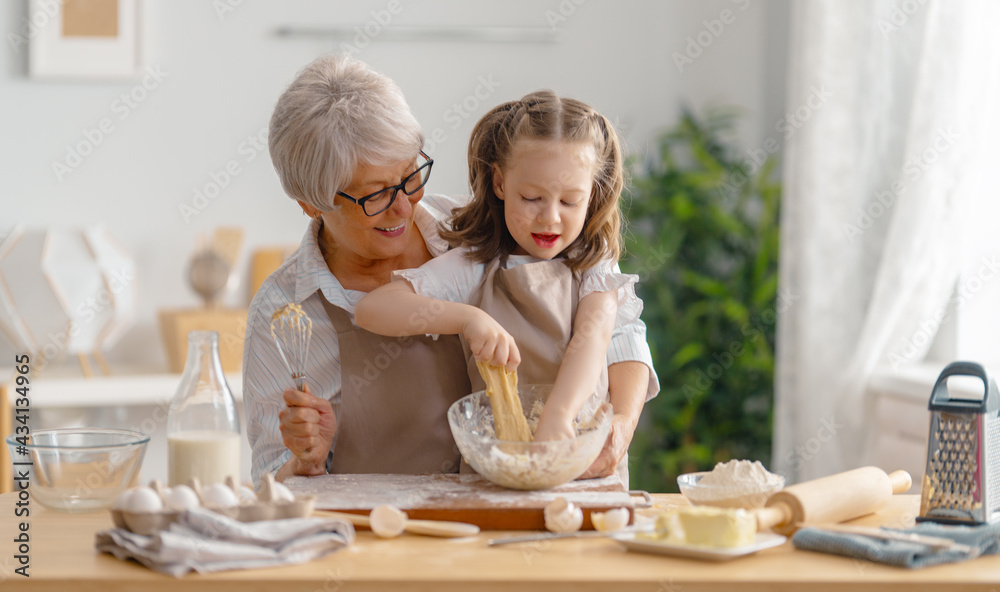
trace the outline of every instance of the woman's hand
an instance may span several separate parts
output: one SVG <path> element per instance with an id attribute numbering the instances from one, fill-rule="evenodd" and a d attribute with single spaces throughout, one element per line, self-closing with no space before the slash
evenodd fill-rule
<path id="1" fill-rule="evenodd" d="M 520 355 L 513 337 L 494 319 L 490 315 L 475 307 L 463 305 L 466 309 L 467 318 L 462 324 L 462 334 L 466 339 L 476 360 L 498 366 L 504 367 L 509 371 L 515 371 L 521 360 Z"/>
<path id="2" fill-rule="evenodd" d="M 294 454 L 289 469 L 292 475 L 315 475 L 326 474 L 326 461 L 332 446 L 337 427 L 337 420 L 329 401 L 315 396 L 311 392 L 307 384 L 302 392 L 290 388 L 283 393 L 286 406 L 279 414 L 279 425 L 284 445 Z"/>
<path id="3" fill-rule="evenodd" d="M 598 456 L 592 464 L 578 479 L 586 479 L 610 476 L 615 473 L 618 465 L 627 452 L 632 438 L 632 421 L 624 415 L 614 414 L 610 431 L 604 446 Z"/>
<path id="4" fill-rule="evenodd" d="M 609 476 L 615 472 L 618 465 L 627 452 L 634 435 L 645 400 L 645 396 L 650 376 L 649 368 L 641 362 L 629 361 L 614 364 L 608 367 L 609 389 L 609 396 L 614 412 L 610 433 L 601 452 L 589 469 L 579 479 Z"/>

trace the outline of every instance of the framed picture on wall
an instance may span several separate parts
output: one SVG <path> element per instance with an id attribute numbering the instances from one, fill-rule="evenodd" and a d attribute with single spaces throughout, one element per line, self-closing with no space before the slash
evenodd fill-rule
<path id="1" fill-rule="evenodd" d="M 142 11 L 141 0 L 29 0 L 29 20 L 37 25 L 29 45 L 29 76 L 36 79 L 111 79 L 132 77 L 139 73 L 142 66 L 141 35 Z"/>

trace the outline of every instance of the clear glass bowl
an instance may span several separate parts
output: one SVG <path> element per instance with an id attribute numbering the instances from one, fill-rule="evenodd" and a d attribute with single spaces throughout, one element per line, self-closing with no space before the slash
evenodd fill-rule
<path id="1" fill-rule="evenodd" d="M 611 427 L 613 412 L 609 403 L 592 398 L 576 417 L 577 435 L 574 439 L 540 442 L 523 442 L 500 440 L 495 435 L 491 404 L 485 391 L 477 391 L 451 404 L 448 414 L 449 425 L 463 458 L 482 476 L 499 485 L 514 489 L 529 490 L 548 489 L 576 479 L 594 462 L 603 447 Z M 530 427 L 534 430 L 545 400 L 551 391 L 553 385 L 519 385 L 519 397 Z"/>
<path id="2" fill-rule="evenodd" d="M 87 512 L 110 508 L 117 497 L 124 490 L 137 484 L 142 461 L 150 438 L 144 434 L 124 429 L 72 428 L 32 431 L 27 444 L 20 444 L 13 433 L 5 439 L 14 464 L 15 491 L 19 490 L 17 479 L 19 471 L 27 470 L 29 474 L 28 489 L 33 499 L 46 508 L 67 513 Z M 20 461 L 31 465 L 18 465 Z"/>
<path id="3" fill-rule="evenodd" d="M 692 505 L 703 505 L 721 507 L 752 509 L 763 507 L 770 495 L 782 489 L 785 483 L 785 478 L 779 475 L 780 481 L 774 484 L 761 487 L 708 485 L 700 483 L 701 479 L 710 472 L 704 471 L 684 474 L 677 477 L 677 481 L 680 491 Z"/>

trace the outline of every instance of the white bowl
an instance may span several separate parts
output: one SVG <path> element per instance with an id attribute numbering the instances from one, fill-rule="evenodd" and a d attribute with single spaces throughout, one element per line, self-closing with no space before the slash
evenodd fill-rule
<path id="1" fill-rule="evenodd" d="M 760 487 L 752 487 L 743 485 L 725 486 L 701 484 L 702 477 L 709 474 L 709 471 L 682 474 L 676 479 L 681 492 L 692 505 L 705 505 L 709 506 L 754 509 L 763 507 L 770 496 L 784 487 L 785 478 L 780 475 L 777 483 Z"/>

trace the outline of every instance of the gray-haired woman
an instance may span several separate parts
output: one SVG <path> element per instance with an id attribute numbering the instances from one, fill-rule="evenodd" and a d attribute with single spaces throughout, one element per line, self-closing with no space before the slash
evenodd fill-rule
<path id="1" fill-rule="evenodd" d="M 458 471 L 460 456 L 447 424 L 446 408 L 470 391 L 463 352 L 457 336 L 392 338 L 376 335 L 354 326 L 354 306 L 366 293 L 389 282 L 394 270 L 418 267 L 449 248 L 439 234 L 439 223 L 465 200 L 423 194 L 434 161 L 422 151 L 424 136 L 397 85 L 357 60 L 326 56 L 305 67 L 278 100 L 269 127 L 270 156 L 286 192 L 312 220 L 297 251 L 260 287 L 250 306 L 244 355 L 244 394 L 254 482 L 270 471 L 280 480 L 288 476 L 333 473 L 417 473 Z M 643 326 L 640 321 L 615 333 L 608 353 L 610 398 L 616 412 L 613 430 L 604 451 L 585 476 L 610 475 L 627 450 L 644 401 L 658 390 Z M 307 367 L 308 387 L 295 391 L 268 329 L 273 312 L 289 303 L 298 303 L 313 321 L 313 335 Z"/>

